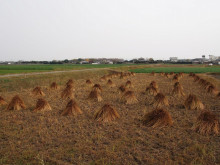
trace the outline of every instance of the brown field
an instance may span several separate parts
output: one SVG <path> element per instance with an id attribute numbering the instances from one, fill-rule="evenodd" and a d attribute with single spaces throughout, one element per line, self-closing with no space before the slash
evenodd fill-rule
<path id="1" fill-rule="evenodd" d="M 25 110 L 11 111 L 6 110 L 7 106 L 0 106 L 0 164 L 62 164 L 60 165 L 70 164 L 144 164 L 220 164 L 220 135 L 202 135 L 194 131 L 192 127 L 202 110 L 186 110 L 183 105 L 186 98 L 190 93 L 196 94 L 205 106 L 205 110 L 210 110 L 216 114 L 219 120 L 220 112 L 220 101 L 215 96 L 206 93 L 206 91 L 199 86 L 197 82 L 193 82 L 193 78 L 185 75 L 180 80 L 185 96 L 180 98 L 172 96 L 173 84 L 172 77 L 168 78 L 159 74 L 153 76 L 150 74 L 138 74 L 122 79 L 118 77 L 110 79 L 117 85 L 111 88 L 107 85 L 107 81 L 100 81 L 100 77 L 107 72 L 103 72 L 96 75 L 90 74 L 83 74 L 77 78 L 70 74 L 64 77 L 54 76 L 55 78 L 50 77 L 46 80 L 41 79 L 33 77 L 30 83 L 26 82 L 26 89 L 21 81 L 11 84 L 14 90 L 10 90 L 9 87 L 2 89 L 0 95 L 9 103 L 12 97 L 17 94 L 22 98 L 27 108 Z M 168 98 L 169 103 L 169 107 L 165 108 L 170 114 L 174 125 L 161 128 L 153 128 L 143 125 L 142 119 L 144 115 L 154 109 L 151 104 L 154 96 L 147 96 L 144 92 L 151 81 L 155 81 L 158 85 L 158 90 Z M 74 79 L 75 99 L 83 113 L 76 116 L 61 116 L 61 112 L 65 109 L 69 99 L 61 99 L 61 92 L 65 87 L 65 83 L 69 79 Z M 121 118 L 109 123 L 101 123 L 94 120 L 94 113 L 107 103 L 112 105 L 117 111 Z M 42 96 L 50 105 L 53 110 L 42 112 L 32 112 L 39 97 L 31 96 L 31 92 L 35 86 L 40 86 L 46 96 Z M 129 79 L 133 86 L 129 90 L 133 91 L 139 103 L 127 105 L 120 100 L 121 96 L 118 92 L 118 86 L 125 84 Z M 103 90 L 101 94 L 103 101 L 99 102 L 94 102 L 87 99 L 92 88 L 85 84 L 88 78 L 94 83 L 99 83 Z M 219 89 L 219 80 L 204 74 L 200 76 L 210 81 Z M 49 90 L 50 84 L 55 80 L 61 89 L 53 91 Z"/>

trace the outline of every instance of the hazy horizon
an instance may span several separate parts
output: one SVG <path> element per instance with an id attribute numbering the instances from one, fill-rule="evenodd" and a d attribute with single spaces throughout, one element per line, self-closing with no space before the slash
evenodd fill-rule
<path id="1" fill-rule="evenodd" d="M 83 0 L 79 1 L 73 0 L 6 0 L 0 0 L 0 43 L 1 47 L 0 52 L 0 61 L 37 60 L 35 61 L 52 60 L 59 60 L 81 58 L 116 58 L 131 59 L 140 57 L 158 59 L 169 59 L 169 57 L 177 57 L 181 59 L 196 58 L 200 57 L 204 54 L 207 58 L 209 54 L 220 56 L 220 9 L 220 0 L 187 0 L 183 1 L 177 0 L 151 0 L 147 1 L 141 0 L 113 0 L 109 1 L 101 0 Z"/>

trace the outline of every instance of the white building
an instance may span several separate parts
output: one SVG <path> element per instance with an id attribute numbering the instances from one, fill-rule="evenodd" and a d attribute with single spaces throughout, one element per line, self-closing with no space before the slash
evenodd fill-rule
<path id="1" fill-rule="evenodd" d="M 177 62 L 178 60 L 178 58 L 176 57 L 170 57 L 170 61 L 173 62 Z"/>
<path id="2" fill-rule="evenodd" d="M 218 57 L 220 56 L 209 55 L 209 59 L 210 61 L 214 61 L 220 58 Z"/>

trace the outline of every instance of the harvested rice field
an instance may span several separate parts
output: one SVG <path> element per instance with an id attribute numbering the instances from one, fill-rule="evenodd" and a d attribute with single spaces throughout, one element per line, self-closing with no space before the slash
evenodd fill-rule
<path id="1" fill-rule="evenodd" d="M 162 74 L 157 73 L 153 74 L 139 73 L 134 75 L 110 77 L 93 77 L 86 83 L 87 78 L 75 80 L 70 76 L 73 81 L 69 88 L 73 95 L 65 98 L 61 98 L 61 93 L 67 88 L 65 83 L 60 85 L 58 89 L 50 89 L 50 84 L 41 87 L 42 92 L 46 95 L 33 95 L 33 90 L 36 86 L 29 89 L 20 89 L 19 91 L 1 92 L 0 95 L 8 104 L 0 106 L 0 164 L 55 164 L 59 165 L 78 164 L 127 164 L 188 164 L 220 164 L 220 137 L 219 133 L 220 101 L 220 97 L 216 96 L 219 89 L 219 80 L 212 78 L 216 93 L 208 93 L 204 86 L 200 85 L 198 79 L 195 83 L 195 75 L 183 74 L 177 80 L 173 80 L 174 75 L 166 77 Z M 160 104 L 162 110 L 155 112 L 158 100 L 154 101 L 154 97 L 145 91 L 152 81 L 155 81 L 157 93 L 162 93 L 164 104 Z M 185 108 L 184 104 L 189 94 L 195 95 L 203 105 L 205 109 L 191 109 Z M 15 95 L 19 95 L 27 109 L 13 110 L 7 110 L 7 106 Z M 34 111 L 37 102 L 40 97 L 48 102 L 52 110 L 44 111 Z M 97 93 L 102 99 L 88 99 L 90 93 L 93 89 L 91 83 L 96 84 L 100 84 L 101 88 Z M 198 122 L 197 119 L 203 110 L 209 110 L 215 117 L 208 118 L 208 124 L 203 121 Z M 172 94 L 175 82 L 177 82 L 181 85 L 184 95 L 178 96 Z M 118 88 L 122 85 L 126 85 L 127 80 L 131 81 L 125 90 L 132 93 L 126 101 L 127 96 L 123 96 L 124 92 L 119 92 Z M 200 79 L 211 80 L 204 74 L 197 74 Z M 62 113 L 68 107 L 68 115 L 62 115 Z M 108 108 L 105 114 L 104 109 L 106 103 Z M 67 105 L 71 98 L 75 100 Z M 76 112 L 76 108 L 79 113 L 69 113 L 72 111 Z M 95 115 L 100 119 L 95 121 Z M 201 124 L 195 130 L 196 124 Z M 107 84 L 110 78 L 112 83 Z M 68 79 L 63 80 L 67 83 Z M 204 134 L 204 128 L 207 134 Z M 106 120 L 102 119 L 107 116 Z"/>

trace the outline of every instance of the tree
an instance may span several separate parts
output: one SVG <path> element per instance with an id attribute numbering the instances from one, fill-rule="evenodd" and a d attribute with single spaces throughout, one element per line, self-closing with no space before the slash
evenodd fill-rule
<path id="1" fill-rule="evenodd" d="M 70 60 L 66 59 L 62 62 L 67 63 L 69 63 L 69 61 Z"/>

